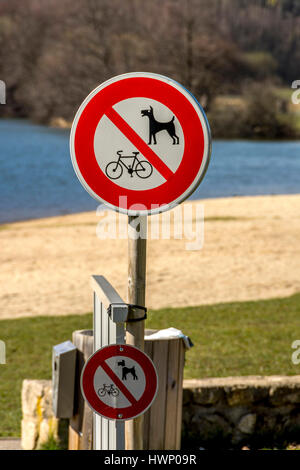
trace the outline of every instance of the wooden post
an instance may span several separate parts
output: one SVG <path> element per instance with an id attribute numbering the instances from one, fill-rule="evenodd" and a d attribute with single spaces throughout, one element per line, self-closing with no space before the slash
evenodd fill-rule
<path id="1" fill-rule="evenodd" d="M 157 339 L 151 340 L 151 336 L 156 330 L 146 330 L 148 338 L 145 342 L 145 352 L 153 361 L 157 371 L 159 380 L 159 389 L 155 400 L 153 404 L 144 415 L 144 450 L 179 450 L 181 443 L 182 407 L 182 388 L 185 352 L 185 348 L 183 340 L 179 338 Z"/>
<path id="2" fill-rule="evenodd" d="M 146 265 L 147 220 L 147 216 L 128 216 L 128 303 L 136 305 L 145 306 Z M 126 422 L 125 427 L 126 450 L 143 450 L 143 415 Z M 139 321 L 126 324 L 126 343 L 135 346 L 144 351 L 144 321 Z M 138 318 L 142 315 L 141 311 L 136 310 L 131 312 L 131 319 Z"/>

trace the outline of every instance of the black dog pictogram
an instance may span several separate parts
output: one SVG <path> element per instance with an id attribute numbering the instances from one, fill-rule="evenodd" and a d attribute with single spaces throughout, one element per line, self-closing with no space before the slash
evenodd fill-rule
<path id="1" fill-rule="evenodd" d="M 149 140 L 148 145 L 151 145 L 153 138 L 153 144 L 157 144 L 156 138 L 156 134 L 165 129 L 173 140 L 173 145 L 179 144 L 179 138 L 176 134 L 175 129 L 175 123 L 174 125 L 175 115 L 171 120 L 167 122 L 160 122 L 155 119 L 153 109 L 150 105 L 150 110 L 146 109 L 141 111 L 143 117 L 147 116 L 149 119 Z"/>
<path id="2" fill-rule="evenodd" d="M 130 372 L 131 376 L 132 374 L 133 380 L 138 380 L 138 378 L 136 374 L 135 367 L 136 366 L 129 368 L 125 366 L 125 362 L 124 360 L 117 362 L 117 365 L 122 367 L 122 380 L 127 380 L 127 376 Z"/>

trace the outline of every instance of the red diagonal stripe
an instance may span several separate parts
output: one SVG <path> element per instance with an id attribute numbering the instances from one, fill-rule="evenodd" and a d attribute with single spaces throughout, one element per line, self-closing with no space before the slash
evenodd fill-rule
<path id="1" fill-rule="evenodd" d="M 106 363 L 104 360 L 101 364 L 101 366 L 106 373 L 119 389 L 132 405 L 137 403 L 137 401 L 133 395 L 131 393 L 125 386 L 118 377 Z"/>
<path id="2" fill-rule="evenodd" d="M 144 141 L 124 119 L 112 108 L 104 113 L 111 121 L 131 142 L 144 156 L 156 169 L 167 181 L 172 175 L 173 177 L 173 172 L 169 168 L 160 158 Z"/>

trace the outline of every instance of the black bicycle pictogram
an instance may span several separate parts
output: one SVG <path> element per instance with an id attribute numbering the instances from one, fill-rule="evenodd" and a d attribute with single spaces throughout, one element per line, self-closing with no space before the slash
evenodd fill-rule
<path id="1" fill-rule="evenodd" d="M 148 178 L 152 175 L 153 171 L 153 167 L 147 160 L 141 160 L 136 156 L 140 153 L 137 151 L 132 152 L 132 155 L 122 155 L 123 150 L 117 150 L 118 160 L 108 163 L 105 169 L 105 172 L 108 177 L 113 180 L 118 179 L 122 176 L 123 172 L 123 168 L 125 168 L 132 178 L 134 173 L 139 177 L 144 179 Z M 123 159 L 128 159 L 132 159 L 131 164 L 126 164 Z"/>
<path id="2" fill-rule="evenodd" d="M 108 385 L 104 384 L 103 383 L 103 387 L 99 388 L 97 393 L 100 397 L 104 397 L 106 394 L 111 395 L 115 397 L 119 395 L 119 389 L 113 384 Z"/>

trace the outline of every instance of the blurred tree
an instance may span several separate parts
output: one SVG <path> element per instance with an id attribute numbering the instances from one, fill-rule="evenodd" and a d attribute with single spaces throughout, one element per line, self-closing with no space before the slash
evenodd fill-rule
<path id="1" fill-rule="evenodd" d="M 79 105 L 88 92 L 110 76 L 131 71 L 151 71 L 167 75 L 181 82 L 195 94 L 208 110 L 215 96 L 226 93 L 239 93 L 246 78 L 258 81 L 266 78 L 289 83 L 299 77 L 300 49 L 300 0 L 209 0 L 147 0 L 21 0 L 0 0 L 0 78 L 6 82 L 8 105 L 0 109 L 1 113 L 32 117 L 40 121 L 47 122 L 54 116 L 60 116 L 70 120 Z"/>

